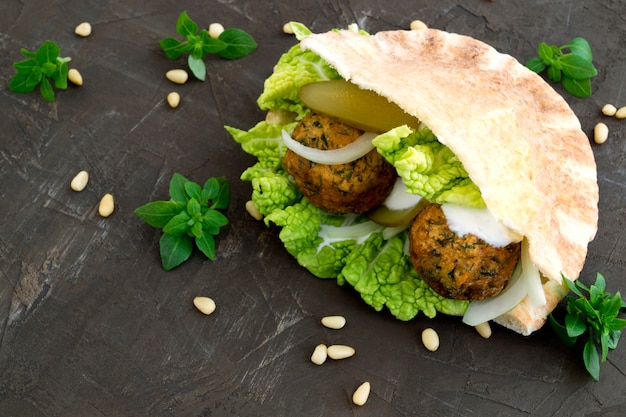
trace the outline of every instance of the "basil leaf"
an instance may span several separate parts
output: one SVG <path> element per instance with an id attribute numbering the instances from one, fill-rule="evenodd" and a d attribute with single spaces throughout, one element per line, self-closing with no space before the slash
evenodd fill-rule
<path id="1" fill-rule="evenodd" d="M 40 88 L 40 92 L 43 98 L 50 102 L 54 102 L 55 100 L 54 92 L 52 86 L 50 82 L 47 78 L 43 77 L 41 81 Z"/>
<path id="2" fill-rule="evenodd" d="M 542 62 L 549 66 L 550 64 L 551 66 L 554 56 L 554 51 L 551 46 L 544 42 L 541 42 L 538 47 L 538 55 Z"/>
<path id="3" fill-rule="evenodd" d="M 593 284 L 601 291 L 605 291 L 606 287 L 606 281 L 602 274 L 598 273 L 596 275 L 596 282 Z"/>
<path id="4" fill-rule="evenodd" d="M 203 232 L 200 237 L 196 237 L 196 246 L 207 256 L 210 260 L 214 260 L 216 251 L 215 246 L 215 242 L 213 236 L 209 233 L 203 230 Z"/>
<path id="5" fill-rule="evenodd" d="M 228 221 L 227 217 L 217 210 L 210 209 L 205 212 L 202 217 L 202 221 L 207 228 L 214 227 L 218 228 L 227 225 Z"/>
<path id="6" fill-rule="evenodd" d="M 527 62 L 525 66 L 535 73 L 540 73 L 544 71 L 546 67 L 544 63 L 540 58 L 536 57 L 531 59 Z"/>
<path id="7" fill-rule="evenodd" d="M 56 62 L 56 60 L 60 54 L 60 49 L 57 44 L 48 40 L 47 39 L 37 51 L 35 57 L 36 61 L 39 66 L 42 66 L 47 63 Z"/>
<path id="8" fill-rule="evenodd" d="M 554 82 L 560 82 L 562 77 L 562 73 L 560 69 L 559 69 L 555 66 L 552 66 L 548 67 L 548 77 Z"/>
<path id="9" fill-rule="evenodd" d="M 188 55 L 188 64 L 191 71 L 197 79 L 201 81 L 205 81 L 206 75 L 206 67 L 204 62 L 202 58 L 198 58 L 193 55 Z"/>
<path id="10" fill-rule="evenodd" d="M 190 198 L 196 199 L 197 201 L 201 200 L 201 196 L 202 190 L 200 186 L 196 183 L 191 181 L 188 181 L 183 185 L 186 195 Z"/>
<path id="11" fill-rule="evenodd" d="M 18 70 L 19 71 L 32 71 L 37 65 L 36 61 L 35 61 L 31 59 L 20 61 L 13 64 L 14 68 Z"/>
<path id="12" fill-rule="evenodd" d="M 563 76 L 562 81 L 563 86 L 568 92 L 576 97 L 583 98 L 591 96 L 591 83 L 589 78 L 585 79 L 574 79 L 567 76 Z"/>
<path id="13" fill-rule="evenodd" d="M 134 210 L 135 215 L 136 215 L 147 223 L 152 227 L 163 228 L 172 218 L 178 214 L 176 207 L 176 203 L 172 201 L 155 201 L 146 204 Z"/>
<path id="14" fill-rule="evenodd" d="M 560 61 L 564 74 L 573 79 L 583 79 L 592 77 L 597 75 L 597 71 L 591 62 L 575 54 L 572 53 L 561 56 Z"/>
<path id="15" fill-rule="evenodd" d="M 175 236 L 167 234 L 162 234 L 160 241 L 160 252 L 162 263 L 164 270 L 169 271 L 181 264 L 189 258 L 193 250 L 193 241 L 189 236 L 185 235 Z"/>
<path id="16" fill-rule="evenodd" d="M 200 32 L 203 49 L 203 56 L 204 56 L 210 53 L 217 53 L 225 49 L 228 45 L 223 40 L 210 37 L 210 36 L 206 30 Z"/>
<path id="17" fill-rule="evenodd" d="M 219 56 L 226 59 L 237 59 L 248 55 L 256 49 L 258 45 L 254 39 L 249 34 L 242 30 L 233 28 L 228 28 L 223 31 L 218 38 L 220 40 L 226 43 L 228 46 L 224 49 L 218 52 Z"/>
<path id="18" fill-rule="evenodd" d="M 58 65 L 57 70 L 51 75 L 55 83 L 55 87 L 59 89 L 67 89 L 67 85 L 68 75 L 69 69 L 67 63 L 62 64 Z"/>
<path id="19" fill-rule="evenodd" d="M 28 82 L 29 77 L 28 73 L 19 72 L 15 74 L 9 83 L 9 89 L 14 92 L 19 93 L 27 93 L 32 92 L 35 88 L 37 84 L 33 84 Z"/>
<path id="20" fill-rule="evenodd" d="M 576 342 L 576 338 L 571 337 L 568 335 L 567 328 L 559 323 L 553 316 L 551 313 L 548 318 L 551 325 L 553 329 L 559 338 L 564 342 L 566 346 L 570 347 L 574 346 L 575 342 Z"/>
<path id="21" fill-rule="evenodd" d="M 186 205 L 188 200 L 187 195 L 185 191 L 184 184 L 189 181 L 185 177 L 178 173 L 174 173 L 170 181 L 169 188 L 169 193 L 172 199 L 176 202 L 180 202 Z"/>
<path id="22" fill-rule="evenodd" d="M 202 223 L 198 222 L 199 223 L 194 223 L 192 227 L 191 228 L 191 234 L 196 238 L 200 238 L 202 235 L 203 230 L 202 225 Z"/>
<path id="23" fill-rule="evenodd" d="M 201 208 L 199 203 L 197 199 L 195 198 L 190 198 L 190 199 L 187 205 L 187 211 L 188 215 L 192 217 L 196 214 L 198 214 L 201 212 Z"/>
<path id="24" fill-rule="evenodd" d="M 578 55 L 584 59 L 590 62 L 592 61 L 592 54 L 590 46 L 588 42 L 583 38 L 578 37 L 578 38 L 573 39 L 570 43 L 565 45 L 561 47 L 561 50 L 565 49 L 569 49 L 571 53 Z"/>
<path id="25" fill-rule="evenodd" d="M 583 357 L 585 366 L 590 375 L 592 376 L 595 381 L 599 380 L 600 365 L 598 353 L 597 348 L 591 338 L 585 344 L 583 351 Z"/>
<path id="26" fill-rule="evenodd" d="M 182 43 L 172 37 L 168 38 L 162 39 L 159 43 L 163 51 L 168 58 L 173 59 L 178 59 L 182 55 L 183 51 Z"/>
<path id="27" fill-rule="evenodd" d="M 565 319 L 566 329 L 567 327 L 567 333 L 569 337 L 574 338 L 579 336 L 583 334 L 586 330 L 586 324 L 580 317 L 572 315 L 567 315 Z"/>
<path id="28" fill-rule="evenodd" d="M 34 58 L 36 57 L 36 53 L 34 52 L 32 52 L 24 48 L 21 48 L 20 51 L 23 55 L 30 58 Z"/>
<path id="29" fill-rule="evenodd" d="M 617 348 L 618 342 L 621 335 L 621 333 L 619 330 L 615 330 L 610 333 L 608 344 L 608 345 L 610 349 L 614 349 Z"/>
<path id="30" fill-rule="evenodd" d="M 170 220 L 163 228 L 163 234 L 177 235 L 176 236 L 184 234 L 189 228 L 189 221 L 191 218 L 187 212 L 183 211 L 172 218 Z"/>
<path id="31" fill-rule="evenodd" d="M 181 35 L 187 37 L 195 34 L 198 30 L 198 26 L 188 15 L 186 11 L 183 11 L 179 16 L 177 20 L 176 27 L 176 31 Z"/>

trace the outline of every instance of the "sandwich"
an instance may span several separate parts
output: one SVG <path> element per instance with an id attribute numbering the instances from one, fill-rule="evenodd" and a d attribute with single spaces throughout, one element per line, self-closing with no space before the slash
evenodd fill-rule
<path id="1" fill-rule="evenodd" d="M 526 336 L 537 330 L 568 291 L 562 279 L 577 280 L 585 261 L 588 245 L 597 232 L 598 194 L 596 167 L 589 140 L 566 101 L 536 74 L 511 57 L 474 38 L 434 29 L 385 31 L 370 35 L 355 27 L 315 34 L 299 23 L 291 23 L 300 42 L 282 56 L 266 82 L 257 104 L 268 116 L 249 130 L 225 127 L 245 151 L 259 160 L 240 177 L 252 184 L 252 201 L 268 225 L 280 226 L 279 238 L 298 262 L 317 277 L 337 279 L 339 285 L 350 284 L 369 305 L 407 321 L 421 313 L 433 318 L 437 313 L 459 316 L 470 326 L 491 320 Z"/>

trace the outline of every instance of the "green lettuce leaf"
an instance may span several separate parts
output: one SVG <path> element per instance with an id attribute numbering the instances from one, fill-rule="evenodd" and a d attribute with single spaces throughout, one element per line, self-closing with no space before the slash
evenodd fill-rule
<path id="1" fill-rule="evenodd" d="M 357 290 L 364 301 L 378 311 L 387 307 L 393 316 L 401 320 L 409 320 L 413 318 L 421 311 L 428 317 L 434 317 L 437 311 L 451 315 L 462 315 L 465 311 L 469 302 L 444 299 L 434 292 L 416 273 L 409 258 L 404 252 L 406 237 L 406 232 L 384 241 L 381 233 L 372 234 L 365 242 L 359 245 L 350 253 L 345 261 L 345 266 L 338 277 L 338 283 L 347 282 Z"/>
<path id="2" fill-rule="evenodd" d="M 263 92 L 257 100 L 258 106 L 263 110 L 275 110 L 280 109 L 296 113 L 300 119 L 309 112 L 302 104 L 298 98 L 298 93 L 301 86 L 314 82 L 337 79 L 341 78 L 335 69 L 314 52 L 310 51 L 303 51 L 299 44 L 294 46 L 287 52 L 281 56 L 270 77 L 265 80 Z"/>
<path id="3" fill-rule="evenodd" d="M 373 143 L 386 160 L 394 166 L 399 176 L 403 178 L 408 190 L 412 193 L 420 195 L 430 201 L 438 203 L 452 203 L 470 207 L 485 207 L 479 188 L 471 181 L 461 162 L 449 148 L 439 142 L 430 129 L 426 128 L 415 131 L 406 126 L 400 126 L 376 137 Z"/>

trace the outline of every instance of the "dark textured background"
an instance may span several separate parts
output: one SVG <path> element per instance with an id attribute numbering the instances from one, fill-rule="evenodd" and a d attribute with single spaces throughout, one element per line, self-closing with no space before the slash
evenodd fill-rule
<path id="1" fill-rule="evenodd" d="M 221 127 L 226 124 L 247 129 L 264 117 L 254 103 L 278 56 L 296 41 L 281 31 L 284 21 L 299 20 L 318 32 L 356 22 L 368 32 L 408 28 L 411 19 L 421 19 L 432 27 L 474 36 L 523 61 L 533 56 L 540 40 L 562 45 L 578 35 L 590 41 L 599 75 L 593 79 L 594 96 L 582 100 L 565 95 L 589 136 L 595 123 L 604 119 L 611 131 L 607 144 L 594 145 L 601 197 L 599 230 L 581 278 L 589 284 L 598 270 L 606 275 L 610 291 L 626 290 L 626 240 L 624 236 L 626 173 L 626 122 L 603 117 L 599 109 L 607 102 L 626 106 L 626 7 L 623 0 L 515 1 L 320 0 L 316 1 L 197 1 L 2 0 L 0 7 L 0 299 L 0 416 L 487 416 L 620 416 L 626 414 L 626 341 L 611 353 L 596 384 L 586 374 L 578 351 L 565 349 L 548 326 L 526 338 L 494 325 L 494 336 L 487 341 L 457 319 L 441 317 L 433 321 L 420 316 L 407 324 L 372 310 L 350 290 L 310 276 L 283 250 L 275 230 L 253 220 L 243 209 L 251 188 L 237 178 L 252 161 Z M 232 185 L 231 223 L 219 237 L 217 259 L 212 263 L 196 253 L 182 266 L 167 274 L 161 269 L 158 252 L 159 233 L 135 217 L 131 210 L 149 201 L 167 198 L 167 184 L 174 171 L 200 183 L 212 176 L 226 176 Z M 164 72 L 181 64 L 166 59 L 156 42 L 174 34 L 176 18 L 183 8 L 203 26 L 215 21 L 250 32 L 260 44 L 256 53 L 235 62 L 208 58 L 208 81 L 176 86 L 165 80 Z M 56 41 L 85 79 L 84 86 L 57 93 L 57 103 L 49 104 L 36 94 L 20 95 L 6 91 L 20 47 L 36 48 L 47 38 Z M 352 344 L 358 352 L 354 358 L 314 366 L 308 359 L 315 345 L 322 342 Z M 430 354 L 420 343 L 419 334 L 426 325 L 436 328 L 441 338 L 441 350 Z M 359 409 L 351 404 L 352 391 L 365 379 L 373 384 L 369 403 Z M 196 294 L 214 297 L 218 310 L 207 318 L 194 309 L 191 301 Z M 97 215 L 98 199 L 109 191 L 116 197 L 116 212 L 106 220 Z M 330 331 L 319 324 L 320 316 L 343 313 L 349 322 L 342 331 Z M 91 174 L 88 188 L 79 194 L 69 189 L 70 179 L 83 168 Z M 93 35 L 80 39 L 72 31 L 82 20 L 93 23 Z M 166 94 L 175 90 L 182 94 L 182 105 L 174 111 L 165 104 Z"/>

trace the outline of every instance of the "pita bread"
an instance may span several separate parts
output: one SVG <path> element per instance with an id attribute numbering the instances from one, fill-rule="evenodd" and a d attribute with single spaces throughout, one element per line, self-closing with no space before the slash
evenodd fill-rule
<path id="1" fill-rule="evenodd" d="M 525 301 L 499 321 L 521 333 L 527 334 L 542 326 L 547 315 L 567 292 L 561 284 L 561 273 L 573 280 L 577 279 L 585 261 L 588 243 L 596 236 L 598 214 L 598 191 L 595 162 L 588 138 L 581 129 L 578 119 L 562 97 L 539 76 L 508 55 L 500 53 L 490 46 L 473 38 L 432 29 L 413 31 L 389 31 L 366 37 L 350 30 L 309 35 L 301 41 L 302 48 L 314 51 L 335 68 L 343 78 L 385 97 L 424 123 L 459 157 L 470 177 L 481 190 L 486 205 L 499 221 L 528 239 L 531 258 L 548 281 L 544 286 L 549 302 L 539 310 Z"/>

